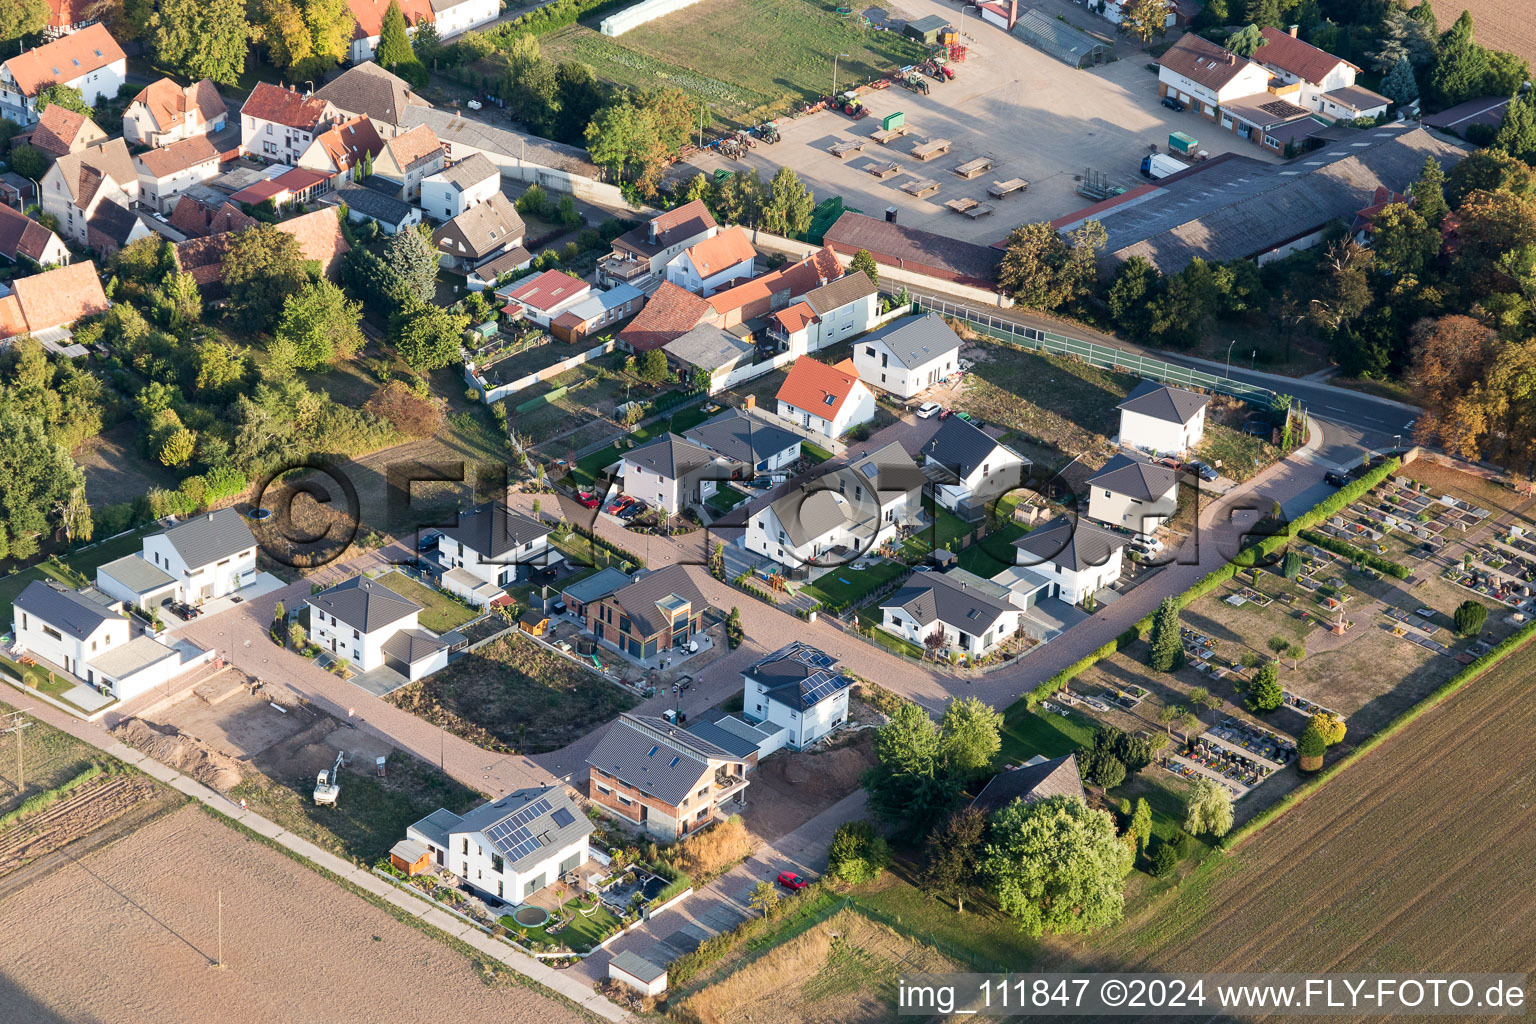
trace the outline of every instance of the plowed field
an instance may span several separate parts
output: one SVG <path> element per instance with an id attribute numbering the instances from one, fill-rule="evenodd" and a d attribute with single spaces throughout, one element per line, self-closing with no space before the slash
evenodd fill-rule
<path id="1" fill-rule="evenodd" d="M 1487 48 L 1514 52 L 1536 65 L 1536 23 L 1531 19 L 1532 10 L 1529 0 L 1462 0 L 1452 4 L 1443 12 L 1436 10 L 1446 28 L 1463 9 L 1471 11 L 1474 22 L 1474 35 L 1477 42 Z"/>

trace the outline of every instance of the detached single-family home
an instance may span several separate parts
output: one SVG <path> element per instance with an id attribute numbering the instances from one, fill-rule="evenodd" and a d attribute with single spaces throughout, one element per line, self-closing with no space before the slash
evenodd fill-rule
<path id="1" fill-rule="evenodd" d="M 709 301 L 668 281 L 663 281 L 651 294 L 644 306 L 631 322 L 620 331 L 617 339 L 621 347 L 631 352 L 639 353 L 664 346 L 682 336 L 712 317 L 712 308 Z"/>
<path id="2" fill-rule="evenodd" d="M 1061 515 L 1014 541 L 1017 565 L 1026 567 L 1050 581 L 1050 595 L 1074 605 L 1119 581 L 1123 566 L 1123 550 L 1128 538 L 1085 520 Z"/>
<path id="3" fill-rule="evenodd" d="M 107 139 L 107 134 L 88 117 L 57 104 L 51 104 L 43 110 L 28 139 L 29 144 L 54 159 L 68 154 L 82 151 Z"/>
<path id="4" fill-rule="evenodd" d="M 869 330 L 879 313 L 878 289 L 863 271 L 856 271 L 808 292 L 797 302 L 774 313 L 770 320 L 769 333 L 792 353 L 801 354 L 812 352 Z"/>
<path id="5" fill-rule="evenodd" d="M 461 816 L 441 808 L 407 828 L 405 839 L 391 850 L 391 863 L 407 872 L 423 858 L 434 867 L 446 870 L 485 895 L 516 906 L 529 900 L 536 892 L 570 875 L 590 859 L 589 837 L 596 827 L 559 786 L 524 788 L 482 805 Z"/>
<path id="6" fill-rule="evenodd" d="M 119 137 L 57 159 L 41 180 L 43 209 L 58 219 L 61 236 L 82 246 L 89 245 L 88 224 L 104 204 L 113 204 L 128 212 L 139 199 L 141 188 L 137 169 L 124 141 Z"/>
<path id="7" fill-rule="evenodd" d="M 417 626 L 421 606 L 389 589 L 378 580 L 357 576 L 310 596 L 306 602 L 310 610 L 310 639 L 321 649 L 340 659 L 347 659 L 362 672 L 386 666 L 414 681 L 447 665 L 450 643 Z"/>
<path id="8" fill-rule="evenodd" d="M 703 619 L 708 603 L 685 565 L 676 564 L 640 574 L 629 584 L 590 602 L 585 608 L 586 628 L 602 643 L 643 664 L 653 665 L 669 651 L 686 648 L 703 627 Z"/>
<path id="9" fill-rule="evenodd" d="M 1089 516 L 1096 521 L 1127 529 L 1141 537 L 1151 537 L 1178 509 L 1178 473 L 1171 468 L 1142 460 L 1122 453 L 1115 456 L 1086 483 L 1090 489 Z"/>
<path id="10" fill-rule="evenodd" d="M 689 505 L 705 501 L 714 494 L 720 482 L 739 477 L 743 471 L 743 465 L 712 450 L 673 434 L 669 433 L 625 454 L 620 465 L 624 493 L 664 510 L 668 516 L 677 514 Z"/>
<path id="11" fill-rule="evenodd" d="M 883 629 L 920 647 L 973 659 L 983 658 L 1022 630 L 1025 610 L 1014 603 L 1007 588 L 959 568 L 944 572 L 914 572 L 896 592 L 880 602 Z M 942 644 L 930 645 L 930 641 L 942 635 Z"/>
<path id="12" fill-rule="evenodd" d="M 586 282 L 563 271 L 551 269 L 535 275 L 520 283 L 506 295 L 506 304 L 502 312 L 512 318 L 524 319 L 546 328 L 559 314 L 586 299 L 591 293 L 591 285 Z"/>
<path id="13" fill-rule="evenodd" d="M 664 719 L 625 713 L 616 720 L 589 756 L 589 797 L 598 810 L 633 824 L 656 837 L 672 841 L 741 810 L 747 785 L 747 759 Z"/>
<path id="14" fill-rule="evenodd" d="M 921 449 L 926 465 L 938 469 L 935 496 L 941 505 L 967 518 L 981 515 L 987 504 L 1019 486 L 1030 462 L 971 422 L 955 415 L 942 422 L 934 435 Z"/>
<path id="15" fill-rule="evenodd" d="M 161 78 L 147 86 L 136 95 L 124 112 L 122 128 L 125 139 L 133 144 L 157 148 L 192 137 L 222 130 L 227 121 L 227 108 L 212 81 L 207 78 L 182 88 L 169 78 Z"/>
<path id="16" fill-rule="evenodd" d="M 389 139 L 399 132 L 404 110 L 409 107 L 431 108 L 432 104 L 415 93 L 409 83 L 369 60 L 353 66 L 315 92 L 315 98 L 329 103 L 338 114 L 347 117 L 367 116 L 381 136 Z"/>
<path id="17" fill-rule="evenodd" d="M 1159 67 L 1159 97 L 1172 97 L 1188 105 L 1191 110 L 1212 121 L 1217 120 L 1219 108 L 1228 101 L 1267 93 L 1271 75 L 1267 68 L 1190 32 L 1180 37 L 1156 62 Z"/>
<path id="18" fill-rule="evenodd" d="M 297 160 L 297 167 L 332 176 L 345 175 L 367 158 L 377 158 L 383 149 L 383 144 L 372 124 L 365 116 L 346 120 L 338 120 L 314 135 Z"/>
<path id="19" fill-rule="evenodd" d="M 389 7 L 389 0 L 346 0 L 353 22 L 352 41 L 348 51 L 348 60 L 352 65 L 372 60 L 379 41 L 385 15 Z M 435 18 L 430 0 L 400 0 L 399 5 L 407 26 L 408 33 L 413 35 L 420 25 L 433 22 Z"/>
<path id="20" fill-rule="evenodd" d="M 508 507 L 503 501 L 491 501 L 459 514 L 456 524 L 442 529 L 443 536 L 438 542 L 439 561 L 447 567 L 463 569 L 483 581 L 502 587 L 527 579 L 530 573 L 557 564 L 564 556 L 549 544 L 549 529 L 538 520 Z"/>
<path id="21" fill-rule="evenodd" d="M 69 328 L 80 318 L 107 311 L 109 305 L 94 264 L 88 261 L 58 267 L 11 281 L 12 293 L 0 298 L 0 341 L 29 333 L 48 349 L 76 356 L 86 354 L 82 346 L 63 347 L 60 343 L 70 338 Z"/>
<path id="22" fill-rule="evenodd" d="M 392 195 L 362 185 L 344 184 L 322 198 L 321 202 L 327 205 L 346 207 L 348 220 L 353 223 L 372 221 L 378 224 L 385 234 L 394 234 L 421 223 L 422 218 L 420 209 Z"/>
<path id="23" fill-rule="evenodd" d="M 501 0 L 431 0 L 435 29 L 440 39 L 447 39 L 496 20 L 501 12 Z"/>
<path id="24" fill-rule="evenodd" d="M 753 722 L 767 722 L 784 728 L 784 745 L 796 750 L 805 749 L 847 723 L 851 680 L 837 669 L 838 660 L 805 642 L 795 641 L 770 654 L 744 670 L 744 717 Z"/>
<path id="25" fill-rule="evenodd" d="M 340 113 L 328 102 L 315 96 L 301 94 L 291 86 L 287 88 L 259 81 L 243 105 L 240 112 L 242 149 L 247 155 L 270 162 L 297 166 L 301 157 L 309 148 L 315 136 L 326 130 Z"/>
<path id="26" fill-rule="evenodd" d="M 13 265 L 25 259 L 41 267 L 60 266 L 69 262 L 70 255 L 67 247 L 59 236 L 38 222 L 7 206 L 0 204 L 0 257 Z"/>
<path id="27" fill-rule="evenodd" d="M 482 153 L 475 153 L 466 159 L 422 178 L 419 184 L 420 204 L 428 217 L 435 221 L 450 220 L 500 193 L 501 177 L 499 168 Z M 419 128 L 430 131 L 425 125 Z"/>
<path id="28" fill-rule="evenodd" d="M 973 799 L 971 806 L 989 816 L 1021 799 L 1024 803 L 1032 803 L 1058 796 L 1085 799 L 1085 794 L 1074 751 L 1051 760 L 1037 754 L 1023 765 L 1006 768 L 995 775 Z"/>
<path id="29" fill-rule="evenodd" d="M 140 186 L 140 201 L 163 214 L 172 213 L 178 196 L 192 186 L 218 176 L 221 156 L 206 136 L 198 134 L 139 154 L 133 158 Z"/>
<path id="30" fill-rule="evenodd" d="M 1299 39 L 1295 25 L 1287 31 L 1272 27 L 1262 29 L 1263 42 L 1253 54 L 1253 58 L 1284 84 L 1299 86 L 1294 95 L 1286 92 L 1287 98 L 1313 111 L 1335 117 L 1346 116 L 1353 118 L 1355 114 L 1331 113 L 1326 107 L 1328 94 L 1341 90 L 1353 89 L 1360 69 L 1351 63 Z M 1337 110 L 1346 103 L 1353 108 L 1353 101 L 1364 99 L 1347 94 L 1332 105 Z M 1369 94 L 1380 101 L 1378 113 L 1384 111 L 1390 103 L 1388 99 L 1361 88 L 1360 92 Z M 1367 100 L 1370 110 L 1378 105 Z"/>
<path id="31" fill-rule="evenodd" d="M 522 246 L 526 230 L 525 225 L 510 199 L 500 192 L 446 222 L 433 233 L 433 243 L 440 253 L 442 265 L 451 269 L 465 269 L 477 266 L 504 253 Z"/>
<path id="32" fill-rule="evenodd" d="M 694 200 L 662 214 L 615 239 L 612 252 L 598 260 L 598 282 L 605 286 L 620 282 L 628 283 L 649 293 L 663 280 L 669 262 L 686 248 L 714 236 L 721 229 L 701 200 Z"/>
<path id="33" fill-rule="evenodd" d="M 639 312 L 645 301 L 645 295 L 633 286 L 621 283 L 610 288 L 593 292 L 580 301 L 566 308 L 550 321 L 551 334 L 557 339 L 572 344 Z"/>
<path id="34" fill-rule="evenodd" d="M 1119 440 L 1122 445 L 1159 454 L 1179 454 L 1196 445 L 1203 439 L 1206 410 L 1210 397 L 1195 392 L 1149 381 L 1142 381 L 1117 408 L 1121 411 Z"/>
<path id="35" fill-rule="evenodd" d="M 663 346 L 670 365 L 685 379 L 691 379 L 696 372 L 707 374 L 707 391 L 711 393 L 729 386 L 736 370 L 753 365 L 757 348 L 751 341 L 721 327 L 712 322 L 705 322 Z"/>
<path id="36" fill-rule="evenodd" d="M 858 455 L 851 464 L 825 473 L 756 511 L 749 517 L 741 544 L 789 568 L 840 564 L 876 549 L 897 533 L 898 525 L 917 522 L 922 514 L 921 497 L 926 478 L 900 444 L 894 442 L 870 454 Z"/>
<path id="37" fill-rule="evenodd" d="M 381 152 L 376 155 L 372 170 L 373 176 L 389 182 L 398 188 L 398 197 L 413 202 L 419 198 L 422 180 L 443 170 L 447 160 L 446 149 L 429 126 L 420 125 L 391 137 L 386 137 Z"/>
<path id="38" fill-rule="evenodd" d="M 852 360 L 847 358 L 833 367 L 803 355 L 794 362 L 776 397 L 778 416 L 831 438 L 840 437 L 851 428 L 874 418 L 876 411 L 875 396 L 860 380 Z"/>
<path id="39" fill-rule="evenodd" d="M 733 281 L 753 277 L 756 252 L 743 228 L 733 225 L 704 240 L 691 245 L 675 256 L 666 265 L 666 280 L 687 290 L 706 297 L 725 287 Z"/>
<path id="40" fill-rule="evenodd" d="M 799 435 L 739 409 L 732 409 L 707 422 L 685 431 L 684 436 L 687 440 L 716 452 L 734 462 L 739 463 L 758 474 L 775 472 L 793 466 L 801 455 L 801 439 Z"/>
<path id="41" fill-rule="evenodd" d="M 228 508 L 190 517 L 164 531 L 144 538 L 139 558 L 162 570 L 176 581 L 176 600 L 194 604 L 232 594 L 253 581 L 256 575 L 256 541 L 242 515 L 234 509 Z M 106 592 L 131 603 L 143 604 L 127 594 L 114 591 L 111 581 L 98 571 L 98 586 Z"/>
<path id="42" fill-rule="evenodd" d="M 25 127 L 39 120 L 36 105 L 39 93 L 55 83 L 80 90 L 86 105 L 94 107 L 103 97 L 115 97 L 126 79 L 126 54 L 103 25 L 95 22 L 80 30 L 21 53 L 0 64 L 0 111 Z"/>
<path id="43" fill-rule="evenodd" d="M 53 580 L 41 580 L 30 583 L 13 601 L 14 650 L 50 662 L 110 697 L 126 701 L 163 685 L 191 668 L 211 661 L 214 653 L 182 639 L 173 647 L 159 641 L 148 627 L 122 614 L 120 603 L 94 590 L 75 591 Z"/>
<path id="44" fill-rule="evenodd" d="M 957 369 L 961 341 L 936 313 L 926 313 L 901 318 L 858 340 L 854 347 L 853 359 L 861 381 L 904 399 L 909 399 L 938 383 Z"/>
<path id="45" fill-rule="evenodd" d="M 567 613 L 579 620 L 586 620 L 589 606 L 633 582 L 633 578 L 620 570 L 610 566 L 566 586 L 561 592 L 561 599 L 566 605 Z"/>

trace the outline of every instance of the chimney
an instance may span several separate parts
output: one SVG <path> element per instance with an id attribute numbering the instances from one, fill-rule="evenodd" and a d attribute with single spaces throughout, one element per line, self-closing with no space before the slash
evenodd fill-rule
<path id="1" fill-rule="evenodd" d="M 1293 38 L 1297 38 L 1298 36 L 1299 25 L 1293 24 L 1288 27 L 1288 34 Z"/>
<path id="2" fill-rule="evenodd" d="M 1011 31 L 1018 19 L 1018 4 L 1017 0 L 1010 0 L 1008 19 L 1008 29 Z"/>

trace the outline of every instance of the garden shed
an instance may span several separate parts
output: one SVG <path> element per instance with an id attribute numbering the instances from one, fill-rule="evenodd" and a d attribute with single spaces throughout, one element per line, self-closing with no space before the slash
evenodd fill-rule
<path id="1" fill-rule="evenodd" d="M 949 26 L 949 22 L 945 17 L 937 15 L 931 15 L 906 24 L 903 30 L 903 35 L 928 45 L 937 45 L 939 37 Z"/>
<path id="2" fill-rule="evenodd" d="M 1031 9 L 1021 13 L 1011 31 L 1014 35 L 1038 49 L 1066 63 L 1079 68 L 1105 63 L 1109 56 L 1109 47 L 1105 42 L 1065 22 L 1049 18 L 1038 11 Z"/>

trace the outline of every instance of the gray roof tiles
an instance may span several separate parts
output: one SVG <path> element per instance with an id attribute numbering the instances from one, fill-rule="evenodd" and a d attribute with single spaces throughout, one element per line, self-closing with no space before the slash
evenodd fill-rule
<path id="1" fill-rule="evenodd" d="M 466 512 L 460 513 L 454 525 L 441 529 L 444 536 L 462 544 L 468 551 L 473 552 L 483 559 L 501 559 L 507 554 L 548 535 L 550 530 L 538 520 L 510 508 L 502 500 L 483 503 Z"/>
<path id="2" fill-rule="evenodd" d="M 330 205 L 345 204 L 348 208 L 372 219 L 391 226 L 398 226 L 410 217 L 414 209 L 411 204 L 372 188 L 353 184 L 344 184 L 322 200 Z"/>
<path id="3" fill-rule="evenodd" d="M 671 613 L 663 611 L 659 603 L 674 596 L 689 603 L 691 615 L 698 615 L 708 607 L 708 602 L 693 579 L 686 565 L 674 564 L 639 575 L 632 583 L 614 592 L 612 598 L 633 621 L 636 635 L 643 637 L 654 636 L 672 623 Z"/>
<path id="4" fill-rule="evenodd" d="M 1190 422 L 1210 401 L 1209 396 L 1147 380 L 1138 384 L 1116 408 L 1134 412 L 1156 419 L 1182 424 Z"/>
<path id="5" fill-rule="evenodd" d="M 1124 547 L 1128 539 L 1089 522 L 1064 515 L 1048 522 L 1013 542 L 1013 546 L 1042 561 L 1050 562 L 1065 570 L 1077 571 L 1106 564 L 1116 549 Z"/>
<path id="6" fill-rule="evenodd" d="M 1086 481 L 1091 488 L 1107 490 L 1144 501 L 1151 501 L 1162 497 L 1177 486 L 1178 473 L 1171 468 L 1137 459 L 1122 453 L 1115 456 L 1097 473 Z"/>
<path id="7" fill-rule="evenodd" d="M 706 780 L 714 776 L 710 761 L 741 762 L 741 758 L 697 735 L 658 718 L 623 714 L 609 728 L 587 759 L 588 764 L 670 805 L 677 806 Z"/>
<path id="8" fill-rule="evenodd" d="M 811 290 L 804 295 L 803 300 L 818 314 L 825 314 L 850 304 L 863 297 L 877 294 L 878 288 L 863 271 L 854 271 L 837 280 Z"/>
<path id="9" fill-rule="evenodd" d="M 164 531 L 163 535 L 171 544 L 189 568 L 208 565 L 255 547 L 256 541 L 243 516 L 234 508 L 228 508 L 192 517 Z"/>
<path id="10" fill-rule="evenodd" d="M 468 157 L 431 176 L 424 180 L 438 181 L 452 186 L 460 191 L 493 177 L 499 178 L 500 172 L 496 165 L 482 153 L 476 152 Z"/>
<path id="11" fill-rule="evenodd" d="M 946 353 L 958 350 L 961 344 L 960 339 L 936 313 L 926 313 L 901 318 L 859 339 L 856 344 L 863 345 L 880 342 L 886 346 L 896 360 L 909 369 L 924 365 Z"/>
<path id="12" fill-rule="evenodd" d="M 806 710 L 852 685 L 851 680 L 836 669 L 837 660 L 819 649 L 801 641 L 795 641 L 775 651 L 744 670 L 743 675 L 766 686 L 764 696 L 798 712 Z"/>
<path id="13" fill-rule="evenodd" d="M 515 240 L 520 242 L 526 231 L 525 225 L 513 204 L 506 196 L 498 192 L 485 201 L 461 213 L 437 229 L 433 236 L 434 244 L 450 256 L 480 260 L 497 253 Z"/>
<path id="14" fill-rule="evenodd" d="M 314 97 L 327 101 L 348 114 L 368 116 L 372 121 L 389 125 L 399 125 L 404 111 L 409 108 L 430 108 L 431 104 L 412 92 L 409 84 L 372 61 L 352 67 L 316 92 Z"/>
<path id="15" fill-rule="evenodd" d="M 727 457 L 749 465 L 756 465 L 798 444 L 801 439 L 799 435 L 764 421 L 738 409 L 733 409 L 709 421 L 689 430 L 683 435 L 689 440 L 707 447 Z"/>
<path id="16" fill-rule="evenodd" d="M 984 786 L 971 805 L 989 815 L 1010 805 L 1017 799 L 1030 803 L 1058 796 L 1084 798 L 1084 790 L 1074 754 L 1069 753 L 1058 758 L 999 772 Z"/>
<path id="17" fill-rule="evenodd" d="M 936 622 L 942 622 L 974 636 L 982 636 L 1006 614 L 1019 610 L 1007 600 L 1007 589 L 963 570 L 956 569 L 948 573 L 913 573 L 897 592 L 880 604 L 881 608 L 893 607 L 903 609 L 923 626 Z"/>
<path id="18" fill-rule="evenodd" d="M 98 578 L 103 574 L 127 587 L 137 594 L 142 594 L 175 584 L 175 579 L 162 569 L 135 553 L 100 566 L 97 570 Z"/>
<path id="19" fill-rule="evenodd" d="M 706 370 L 714 371 L 745 358 L 750 358 L 756 347 L 714 324 L 704 323 L 664 345 L 665 352 L 678 360 Z"/>
<path id="20" fill-rule="evenodd" d="M 923 446 L 923 452 L 929 460 L 935 461 L 962 478 L 968 477 L 978 468 L 989 461 L 1001 448 L 1004 453 L 1013 454 L 997 440 L 972 423 L 957 416 L 953 416 L 942 422 L 930 441 Z"/>
<path id="21" fill-rule="evenodd" d="M 401 111 L 400 126 L 406 128 L 424 124 L 431 127 L 440 140 L 451 147 L 458 145 L 496 154 L 508 160 L 548 167 L 591 178 L 601 178 L 601 171 L 591 160 L 586 150 L 550 141 L 536 136 L 500 129 L 485 122 L 465 117 L 450 111 L 412 106 Z"/>
<path id="22" fill-rule="evenodd" d="M 381 647 L 384 654 L 412 664 L 425 660 L 448 648 L 450 644 L 425 630 L 419 629 L 404 629 L 396 632 Z"/>
<path id="23" fill-rule="evenodd" d="M 103 623 L 122 616 L 101 604 L 53 580 L 36 580 L 29 584 L 13 601 L 13 607 L 29 614 L 77 639 L 83 639 L 91 635 Z"/>
<path id="24" fill-rule="evenodd" d="M 623 462 L 655 472 L 668 479 L 678 480 L 691 472 L 714 462 L 718 454 L 676 435 L 669 433 L 663 437 L 626 453 Z"/>
<path id="25" fill-rule="evenodd" d="M 376 580 L 361 576 L 357 576 L 309 597 L 307 602 L 343 623 L 364 633 L 375 631 L 422 610 L 420 606 L 386 587 Z"/>
<path id="26" fill-rule="evenodd" d="M 629 950 L 623 950 L 611 960 L 609 965 L 636 978 L 647 985 L 667 974 L 666 969 L 648 960 Z"/>

